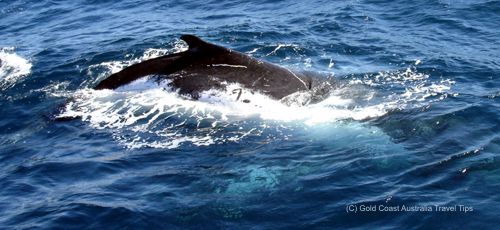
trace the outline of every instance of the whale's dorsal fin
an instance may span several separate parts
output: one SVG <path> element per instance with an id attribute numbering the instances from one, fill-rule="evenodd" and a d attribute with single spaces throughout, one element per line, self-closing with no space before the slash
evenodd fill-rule
<path id="1" fill-rule="evenodd" d="M 187 43 L 189 47 L 188 51 L 212 51 L 210 52 L 219 51 L 228 51 L 228 49 L 214 44 L 209 43 L 196 36 L 192 35 L 183 35 L 182 34 L 181 39 Z"/>
<path id="2" fill-rule="evenodd" d="M 181 38 L 184 41 L 188 44 L 189 48 L 189 49 L 202 47 L 208 45 L 210 45 L 209 44 L 198 37 L 197 37 L 193 35 L 182 35 Z"/>

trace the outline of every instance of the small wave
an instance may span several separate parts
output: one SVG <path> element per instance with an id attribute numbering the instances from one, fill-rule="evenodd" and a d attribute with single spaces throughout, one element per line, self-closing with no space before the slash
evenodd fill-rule
<path id="1" fill-rule="evenodd" d="M 0 89 L 4 89 L 12 87 L 17 82 L 22 78 L 26 76 L 31 73 L 32 64 L 26 59 L 14 53 L 14 48 L 10 47 L 5 48 L 0 48 Z"/>

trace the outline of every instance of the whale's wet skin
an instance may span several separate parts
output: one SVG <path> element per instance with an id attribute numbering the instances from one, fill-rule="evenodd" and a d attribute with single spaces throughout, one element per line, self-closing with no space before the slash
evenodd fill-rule
<path id="1" fill-rule="evenodd" d="M 19 1 L 0 3 L 0 91 L 0 228 L 237 228 L 312 228 L 393 227 L 422 228 L 462 226 L 490 229 L 498 223 L 500 178 L 499 160 L 499 60 L 496 37 L 500 37 L 496 23 L 500 19 L 495 1 L 414 3 L 390 1 L 378 4 L 360 1 L 299 3 L 294 1 L 247 3 L 213 2 L 205 5 L 197 2 L 167 3 L 127 1 L 119 3 L 77 1 L 69 3 Z M 188 87 L 174 75 L 155 73 L 112 87 L 98 87 L 101 83 L 131 66 L 164 56 L 187 52 L 191 46 L 178 37 L 182 34 L 195 34 L 207 41 L 298 74 L 313 75 L 316 82 L 333 84 L 301 88 L 300 80 L 291 86 L 254 83 L 262 74 L 247 82 L 223 77 L 236 73 L 235 78 L 251 75 L 242 63 L 219 62 L 187 68 L 184 73 L 209 75 L 218 81 L 195 82 Z M 432 211 L 382 212 L 379 207 L 431 207 Z M 365 211 L 349 212 L 350 208 L 368 207 Z M 285 71 L 280 77 L 294 77 Z M 280 86 L 291 91 L 276 90 Z"/>
<path id="2" fill-rule="evenodd" d="M 132 65 L 108 77 L 100 82 L 94 89 L 115 89 L 148 75 L 162 75 L 170 81 L 169 85 L 179 89 L 179 93 L 190 96 L 194 99 L 198 99 L 200 92 L 212 89 L 226 89 L 227 83 L 237 83 L 246 89 L 263 93 L 275 99 L 280 99 L 296 92 L 310 91 L 319 84 L 310 76 L 287 69 L 252 57 L 224 47 L 209 43 L 193 35 L 184 35 L 180 38 L 189 45 L 189 49 L 185 51 L 155 58 Z"/>

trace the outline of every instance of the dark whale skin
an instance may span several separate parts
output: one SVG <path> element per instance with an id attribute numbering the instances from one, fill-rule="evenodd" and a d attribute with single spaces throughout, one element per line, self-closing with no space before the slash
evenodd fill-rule
<path id="1" fill-rule="evenodd" d="M 222 82 L 234 83 L 238 83 L 247 88 L 253 90 L 258 91 L 275 99 L 279 99 L 296 92 L 310 89 L 312 84 L 312 79 L 301 73 L 297 73 L 283 67 L 263 61 L 230 49 L 206 42 L 195 36 L 191 35 L 184 35 L 180 38 L 185 41 L 189 47 L 186 51 L 172 54 L 144 61 L 127 67 L 121 71 L 113 74 L 99 83 L 94 89 L 98 90 L 103 89 L 114 89 L 127 84 L 142 77 L 150 75 L 159 75 L 172 80 L 170 84 L 173 87 L 179 89 L 179 93 L 191 95 L 195 100 L 199 92 L 210 89 L 224 87 Z"/>

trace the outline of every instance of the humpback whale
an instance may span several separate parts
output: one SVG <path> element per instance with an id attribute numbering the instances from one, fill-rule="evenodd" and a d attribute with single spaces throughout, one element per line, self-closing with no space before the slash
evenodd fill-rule
<path id="1" fill-rule="evenodd" d="M 96 85 L 93 89 L 115 89 L 143 77 L 151 75 L 161 76 L 171 80 L 169 86 L 177 89 L 180 94 L 191 96 L 194 99 L 199 99 L 199 92 L 215 88 L 225 88 L 225 83 L 237 83 L 248 89 L 262 93 L 272 98 L 280 100 L 289 95 L 299 92 L 311 90 L 317 83 L 310 74 L 295 72 L 286 68 L 276 65 L 218 45 L 207 42 L 193 35 L 184 35 L 180 38 L 186 42 L 189 48 L 185 51 L 150 59 L 130 66 L 118 72 L 111 75 Z M 321 87 L 323 92 L 325 87 Z"/>

